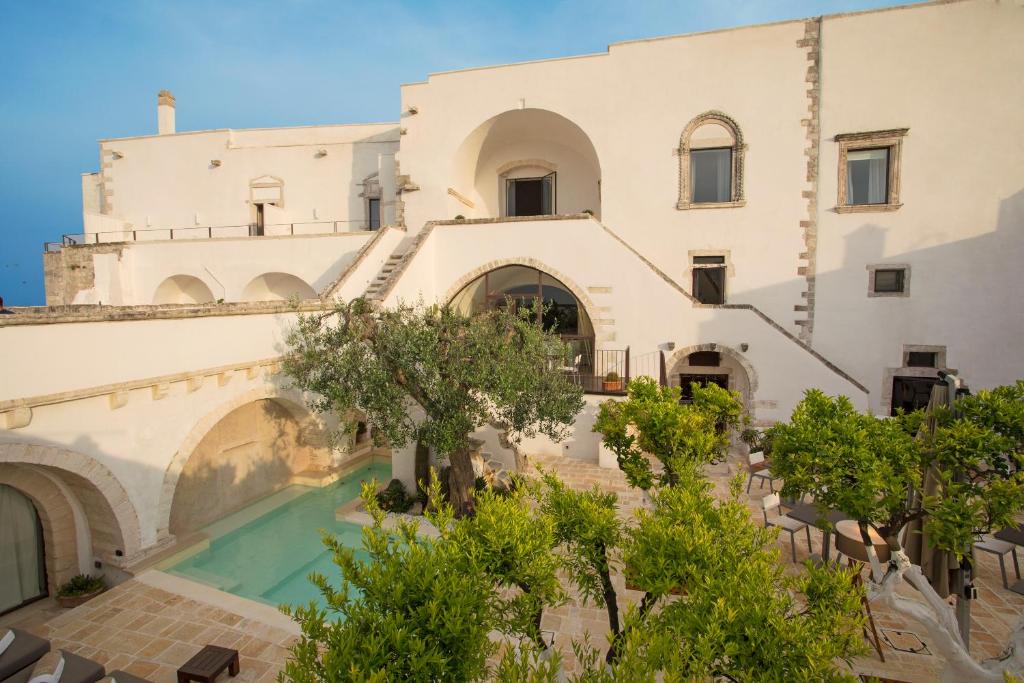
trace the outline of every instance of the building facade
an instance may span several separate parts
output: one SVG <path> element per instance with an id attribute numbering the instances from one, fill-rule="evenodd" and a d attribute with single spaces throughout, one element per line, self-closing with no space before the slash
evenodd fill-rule
<path id="1" fill-rule="evenodd" d="M 243 493 L 201 515 L 208 520 L 290 481 L 337 470 L 361 452 L 356 444 L 333 450 L 322 439 L 323 425 L 277 372 L 284 333 L 300 310 L 363 295 L 389 305 L 399 301 L 452 302 L 469 312 L 505 299 L 542 297 L 555 312 L 549 321 L 573 348 L 566 369 L 592 392 L 567 443 L 525 443 L 522 448 L 599 461 L 602 449 L 591 428 L 606 374 L 648 375 L 674 385 L 713 381 L 739 391 L 755 424 L 785 419 L 808 387 L 849 396 L 857 407 L 880 414 L 917 404 L 941 369 L 956 369 L 973 389 L 1010 382 L 1024 374 L 1024 309 L 1019 302 L 1024 220 L 1024 10 L 1018 1 L 964 0 L 621 43 L 599 54 L 436 74 L 403 87 L 397 123 L 253 130 L 175 131 L 173 95 L 160 92 L 157 135 L 100 141 L 100 171 L 83 175 L 83 233 L 67 236 L 44 254 L 48 306 L 0 318 L 0 346 L 8 359 L 46 359 L 12 364 L 0 395 L 0 483 L 31 497 L 41 518 L 53 578 L 99 559 L 124 570 L 196 525 L 174 502 L 199 500 L 212 470 L 229 463 Z M 394 476 L 412 480 L 412 452 L 393 453 Z M 493 433 L 480 433 L 495 457 L 511 458 Z M 253 440 L 240 433 L 238 420 L 260 425 Z"/>

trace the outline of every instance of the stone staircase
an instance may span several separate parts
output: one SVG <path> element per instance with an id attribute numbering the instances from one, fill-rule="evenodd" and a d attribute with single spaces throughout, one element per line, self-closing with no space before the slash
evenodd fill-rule
<path id="1" fill-rule="evenodd" d="M 379 300 L 386 287 L 399 265 L 405 257 L 405 254 L 392 254 L 384 264 L 381 270 L 375 279 L 369 285 L 365 293 L 366 298 L 372 300 Z"/>

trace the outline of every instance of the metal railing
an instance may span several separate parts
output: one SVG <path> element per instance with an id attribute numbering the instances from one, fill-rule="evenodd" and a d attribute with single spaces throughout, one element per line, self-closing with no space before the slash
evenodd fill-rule
<path id="1" fill-rule="evenodd" d="M 44 251 L 52 253 L 64 246 L 87 245 L 110 243 L 155 241 L 162 240 L 195 240 L 232 237 L 291 236 L 330 234 L 370 230 L 368 220 L 354 220 L 314 221 L 268 224 L 261 227 L 255 224 L 132 229 L 71 234 L 63 234 L 61 242 L 44 242 Z"/>
<path id="2" fill-rule="evenodd" d="M 585 393 L 604 395 L 625 395 L 627 386 L 631 378 L 630 369 L 630 348 L 620 350 L 606 349 L 594 350 L 592 357 L 583 359 L 579 368 L 568 372 L 569 377 L 579 385 Z M 608 374 L 614 372 L 618 379 L 613 376 L 610 380 Z"/>

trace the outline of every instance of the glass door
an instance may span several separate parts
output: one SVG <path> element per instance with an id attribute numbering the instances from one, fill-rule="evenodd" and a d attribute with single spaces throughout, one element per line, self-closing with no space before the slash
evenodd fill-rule
<path id="1" fill-rule="evenodd" d="M 0 547 L 3 551 L 0 555 L 0 614 L 10 611 L 47 594 L 41 521 L 33 504 L 24 494 L 9 486 L 0 484 Z"/>

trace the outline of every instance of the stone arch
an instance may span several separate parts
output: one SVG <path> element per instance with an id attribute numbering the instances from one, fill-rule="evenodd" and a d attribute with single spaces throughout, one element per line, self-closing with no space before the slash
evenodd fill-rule
<path id="1" fill-rule="evenodd" d="M 24 443 L 1 443 L 0 448 L 0 462 L 35 466 L 48 473 L 56 475 L 81 502 L 93 537 L 94 551 L 99 552 L 109 551 L 107 561 L 114 564 L 127 564 L 141 552 L 142 538 L 137 511 L 121 482 L 107 467 L 93 457 L 59 447 Z"/>
<path id="2" fill-rule="evenodd" d="M 243 290 L 241 299 L 245 301 L 264 301 L 287 300 L 295 296 L 302 300 L 318 299 L 318 295 L 312 287 L 302 279 L 292 274 L 279 272 L 270 272 L 261 274 L 250 281 Z"/>
<path id="3" fill-rule="evenodd" d="M 153 304 L 195 304 L 210 303 L 214 301 L 214 296 L 210 288 L 204 281 L 197 277 L 185 274 L 177 274 L 163 280 L 154 292 Z"/>
<path id="4" fill-rule="evenodd" d="M 754 399 L 758 386 L 758 377 L 756 371 L 747 358 L 731 347 L 715 343 L 693 345 L 676 349 L 666 364 L 668 378 L 670 385 L 674 383 L 673 378 L 680 374 L 679 370 L 687 367 L 686 363 L 689 355 L 698 352 L 707 351 L 720 353 L 723 357 L 729 359 L 734 368 L 724 367 L 741 371 L 746 376 L 742 378 L 746 383 L 746 391 L 741 391 L 744 410 L 753 417 L 754 413 Z M 711 371 L 703 374 L 717 374 Z M 702 374 L 698 372 L 693 374 Z"/>
<path id="5" fill-rule="evenodd" d="M 173 456 L 164 473 L 157 513 L 157 539 L 162 540 L 170 537 L 171 515 L 174 498 L 178 483 L 188 461 L 206 436 L 227 416 L 238 409 L 250 404 L 264 400 L 270 400 L 282 407 L 306 430 L 315 433 L 324 431 L 325 427 L 318 417 L 306 406 L 300 393 L 282 389 L 273 385 L 267 385 L 244 393 L 222 404 L 199 420 L 186 437 Z"/>
<path id="6" fill-rule="evenodd" d="M 0 466 L 0 484 L 9 486 L 26 496 L 32 503 L 40 519 L 43 535 L 44 557 L 48 593 L 53 596 L 57 588 L 79 572 L 78 539 L 74 511 L 70 502 L 57 484 L 31 465 L 6 463 Z"/>
<path id="7" fill-rule="evenodd" d="M 551 208 L 554 213 L 573 214 L 588 210 L 601 217 L 601 161 L 591 137 L 573 120 L 553 110 L 529 107 L 500 111 L 486 119 L 467 133 L 451 158 L 449 186 L 455 191 L 455 196 L 470 199 L 464 206 L 452 204 L 452 210 L 461 213 L 470 208 L 470 218 L 506 216 L 506 176 L 516 169 L 531 168 L 544 173 L 558 172 Z"/>
<path id="8" fill-rule="evenodd" d="M 691 172 L 691 151 L 695 148 L 692 140 L 695 132 L 703 126 L 711 124 L 719 126 L 727 131 L 731 138 L 730 144 L 716 144 L 708 146 L 723 147 L 727 146 L 732 149 L 731 186 L 731 195 L 728 202 L 723 202 L 722 205 L 741 205 L 745 201 L 744 186 L 744 161 L 746 146 L 741 129 L 733 118 L 721 111 L 713 110 L 702 113 L 688 122 L 681 134 L 678 150 L 679 162 L 679 191 L 677 208 L 681 210 L 695 205 L 691 200 L 690 192 L 692 183 Z M 701 207 L 708 204 L 696 204 Z"/>
<path id="9" fill-rule="evenodd" d="M 593 320 L 593 314 L 597 309 L 594 303 L 587 294 L 585 290 L 562 272 L 536 259 L 529 257 L 511 257 L 513 258 L 497 259 L 483 264 L 460 277 L 453 285 L 449 287 L 443 299 L 445 303 L 449 302 L 464 288 L 478 278 L 487 273 L 502 267 L 513 265 L 520 265 L 534 268 L 560 281 L 581 303 Z"/>

